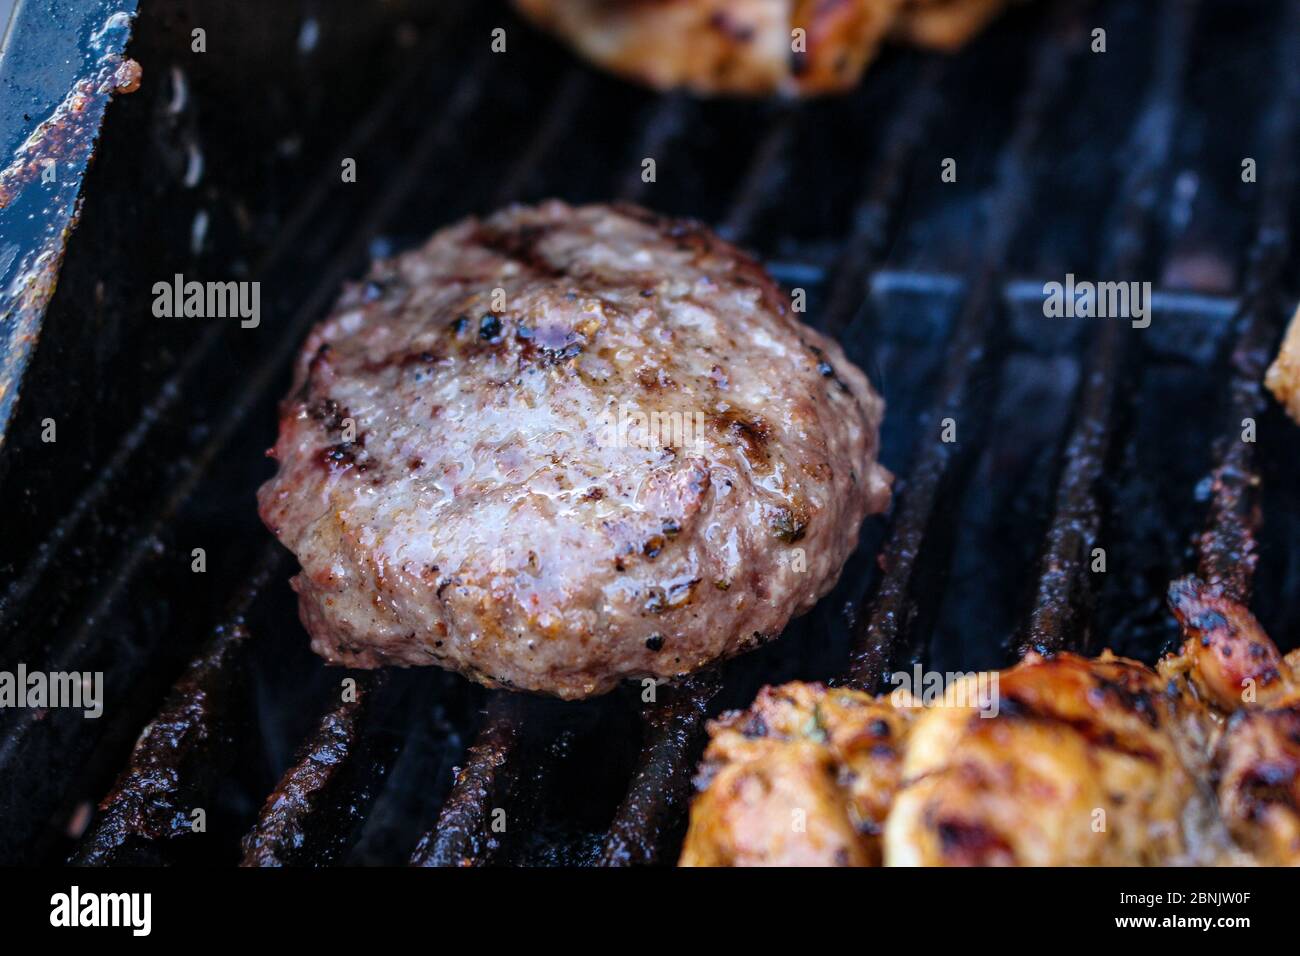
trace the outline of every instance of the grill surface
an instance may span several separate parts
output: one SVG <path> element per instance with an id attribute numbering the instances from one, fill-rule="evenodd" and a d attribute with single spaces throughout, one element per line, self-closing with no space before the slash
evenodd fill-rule
<path id="1" fill-rule="evenodd" d="M 41 488 L 38 469 L 9 468 L 6 500 L 24 505 L 0 551 L 0 666 L 106 671 L 105 717 L 95 722 L 69 712 L 0 712 L 0 859 L 247 864 L 416 863 L 421 865 L 670 863 L 675 859 L 706 716 L 748 703 L 759 686 L 795 678 L 843 681 L 874 690 L 894 666 L 960 670 L 1007 665 L 1023 649 L 1104 648 L 1153 661 L 1177 636 L 1162 601 L 1167 581 L 1193 567 L 1246 599 L 1258 566 L 1256 611 L 1282 644 L 1300 628 L 1300 438 L 1258 386 L 1291 300 L 1294 126 L 1300 115 L 1300 20 L 1294 4 L 1166 1 L 1158 6 L 1063 1 L 1019 10 L 954 59 L 890 51 L 852 96 L 804 104 L 713 102 L 655 96 L 589 72 L 548 41 L 509 20 L 510 54 L 492 56 L 484 39 L 505 14 L 493 5 L 454 2 L 403 42 L 352 127 L 317 145 L 318 178 L 275 211 L 250 273 L 271 303 L 260 330 L 194 326 L 162 345 L 119 342 L 115 361 L 149 348 L 160 371 L 110 433 L 85 447 L 90 469 L 68 494 Z M 810 322 L 834 333 L 887 397 L 882 460 L 900 476 L 890 520 L 871 522 L 837 589 L 778 643 L 644 698 L 639 686 L 579 705 L 487 692 L 435 670 L 374 675 L 325 669 L 308 651 L 285 580 L 293 563 L 258 527 L 252 501 L 294 348 L 370 254 L 406 247 L 460 215 L 551 195 L 580 203 L 618 196 L 705 221 L 762 256 L 781 282 L 807 290 Z M 1065 277 L 1156 282 L 1151 328 L 1134 330 L 1125 319 L 1045 319 L 1041 290 Z M 237 264 L 218 248 L 189 264 L 196 277 L 227 278 Z M 41 420 L 41 392 L 28 387 L 14 433 Z M 358 157 L 359 183 L 339 188 L 336 156 Z M 87 225 L 111 185 L 102 176 L 88 183 Z M 191 548 L 207 549 L 208 572 L 189 572 Z M 1260 182 L 1241 182 L 1242 158 L 1257 158 Z M 1258 420 L 1258 443 L 1239 440 L 1246 417 Z M 940 182 L 943 158 L 957 159 L 957 182 Z M 1095 26 L 1107 29 L 1107 53 L 1089 49 Z M 657 182 L 641 182 L 642 158 L 656 158 Z M 1106 551 L 1106 572 L 1091 571 L 1095 547 Z M 68 255 L 89 255 L 79 233 Z M 958 440 L 940 440 L 950 418 Z"/>

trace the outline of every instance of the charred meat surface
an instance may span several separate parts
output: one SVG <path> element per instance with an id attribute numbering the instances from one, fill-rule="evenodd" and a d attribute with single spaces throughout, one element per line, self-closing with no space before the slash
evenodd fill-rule
<path id="1" fill-rule="evenodd" d="M 698 0 L 515 0 L 516 6 L 530 19 L 568 42 L 590 61 L 621 76 L 661 89 L 684 87 L 700 94 L 815 94 L 843 90 L 854 86 L 884 40 L 892 35 L 909 42 L 950 51 L 960 46 L 1006 5 L 1003 0 Z"/>
<path id="2" fill-rule="evenodd" d="M 1181 654 L 1164 659 L 1156 669 L 1105 652 L 1095 659 L 1064 653 L 1048 658 L 1033 654 L 997 675 L 968 675 L 947 686 L 938 700 L 924 700 L 900 690 L 877 698 L 852 690 L 797 683 L 763 690 L 751 708 L 713 721 L 681 864 L 694 865 L 1149 865 L 1231 863 L 1300 864 L 1300 697 L 1294 682 L 1300 651 L 1282 657 L 1248 611 L 1193 578 L 1173 584 L 1169 600 L 1187 635 Z"/>
<path id="3" fill-rule="evenodd" d="M 829 590 L 856 544 L 860 522 L 889 502 L 889 473 L 875 462 L 883 402 L 836 344 L 796 320 L 787 297 L 754 261 L 694 222 L 664 219 L 632 206 L 571 206 L 552 202 L 465 221 L 437 233 L 423 248 L 379 264 L 311 334 L 301 354 L 274 450 L 280 471 L 258 493 L 261 517 L 303 565 L 293 583 L 314 650 L 333 663 L 359 667 L 437 664 L 487 683 L 576 699 L 606 691 L 625 677 L 681 675 L 772 638 Z"/>

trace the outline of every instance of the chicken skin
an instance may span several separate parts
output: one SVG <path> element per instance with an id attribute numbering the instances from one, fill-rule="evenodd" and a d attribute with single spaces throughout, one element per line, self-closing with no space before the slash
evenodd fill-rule
<path id="1" fill-rule="evenodd" d="M 819 94 L 852 88 L 886 39 L 893 36 L 918 45 L 946 50 L 959 48 L 1006 5 L 1006 0 L 515 0 L 516 7 L 529 19 L 571 44 L 582 56 L 604 69 L 657 89 L 684 87 L 699 95 Z"/>
<path id="2" fill-rule="evenodd" d="M 1291 322 L 1277 358 L 1267 372 L 1265 383 L 1293 419 L 1300 423 L 1300 309 Z"/>
<path id="3" fill-rule="evenodd" d="M 914 713 L 850 689 L 827 689 L 819 685 L 793 683 L 763 689 L 749 711 L 728 714 L 710 726 L 712 739 L 696 782 L 703 792 L 692 810 L 691 832 L 680 863 L 687 866 L 831 865 L 878 865 L 881 860 L 880 834 L 901 775 L 902 751 Z"/>
<path id="4" fill-rule="evenodd" d="M 1145 865 L 1185 853 L 1188 845 L 1180 823 L 1181 809 L 1196 797 L 1196 784 L 1180 745 L 1189 715 L 1180 694 L 1167 692 L 1159 676 L 1139 663 L 1105 653 L 1095 660 L 1064 653 L 1049 659 L 1033 655 L 1000 675 L 998 715 L 989 719 L 971 707 L 940 706 L 927 709 L 916 722 L 903 763 L 903 785 L 889 814 L 884 837 L 886 863 L 894 865 Z"/>
<path id="5" fill-rule="evenodd" d="M 939 700 L 923 700 L 901 690 L 879 696 L 802 682 L 763 690 L 750 710 L 726 715 L 712 723 L 681 865 L 1049 865 L 1300 864 L 1300 650 L 1283 657 L 1247 610 L 1194 578 L 1172 584 L 1169 602 L 1186 635 L 1182 651 L 1152 667 L 1105 652 L 1098 657 L 1029 655 L 1014 667 L 992 674 L 966 675 L 948 684 Z"/>
<path id="6" fill-rule="evenodd" d="M 1186 672 L 1211 709 L 1227 718 L 1220 738 L 1213 750 L 1211 772 L 1216 782 L 1219 812 L 1237 844 L 1265 865 L 1300 865 L 1300 647 L 1283 657 L 1248 610 L 1190 578 L 1171 585 L 1170 602 L 1187 636 L 1181 656 L 1162 662 L 1164 673 Z"/>

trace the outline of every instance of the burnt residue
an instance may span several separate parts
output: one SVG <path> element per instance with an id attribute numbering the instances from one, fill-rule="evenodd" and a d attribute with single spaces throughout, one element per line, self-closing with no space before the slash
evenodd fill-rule
<path id="1" fill-rule="evenodd" d="M 936 821 L 933 825 L 938 838 L 941 853 L 946 862 L 952 865 L 981 866 L 1014 864 L 1016 860 L 1013 850 L 1006 839 L 981 822 L 951 817 Z"/>
<path id="2" fill-rule="evenodd" d="M 358 473 L 367 473 L 375 465 L 364 449 L 364 436 L 360 436 L 357 441 L 342 441 L 321 449 L 317 457 L 318 462 L 332 473 L 341 473 L 355 468 Z"/>
<path id="3" fill-rule="evenodd" d="M 470 237 L 470 241 L 522 266 L 535 276 L 547 278 L 559 278 L 567 275 L 566 270 L 548 260 L 539 248 L 541 242 L 549 233 L 552 227 L 546 224 L 525 224 L 506 229 L 497 228 L 485 223 L 479 225 Z"/>
<path id="4" fill-rule="evenodd" d="M 308 409 L 308 414 L 321 425 L 328 432 L 340 431 L 345 420 L 351 417 L 347 409 L 333 398 L 324 397 L 311 404 Z"/>
<path id="5" fill-rule="evenodd" d="M 816 368 L 819 375 L 831 381 L 844 393 L 850 392 L 846 384 L 839 378 L 834 367 L 827 358 L 823 350 L 816 346 L 807 343 L 807 347 L 816 359 Z"/>
<path id="6" fill-rule="evenodd" d="M 769 528 L 774 536 L 784 543 L 796 543 L 805 537 L 809 521 L 809 516 L 805 507 L 779 505 L 769 508 Z"/>
<path id="7" fill-rule="evenodd" d="M 706 422 L 740 449 L 752 468 L 761 473 L 771 469 L 770 454 L 767 447 L 771 434 L 770 427 L 763 418 L 742 409 L 730 408 L 708 418 Z"/>

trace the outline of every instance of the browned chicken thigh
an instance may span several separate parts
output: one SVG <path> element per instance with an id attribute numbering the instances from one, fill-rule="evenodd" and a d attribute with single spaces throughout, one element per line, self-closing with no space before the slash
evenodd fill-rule
<path id="1" fill-rule="evenodd" d="M 685 87 L 697 93 L 762 95 L 777 92 L 808 95 L 845 89 L 855 84 L 883 41 L 891 35 L 915 44 L 949 50 L 959 47 L 1006 5 L 1006 0 L 515 0 L 516 6 L 530 19 L 568 42 L 587 59 L 612 72 L 659 89 Z"/>
<path id="2" fill-rule="evenodd" d="M 1293 419 L 1300 423 L 1300 310 L 1293 317 L 1278 355 L 1266 374 L 1266 384 Z"/>
<path id="3" fill-rule="evenodd" d="M 1187 635 L 1182 652 L 1153 668 L 1104 652 L 1096 659 L 1065 653 L 1046 658 L 1031 654 L 1013 668 L 990 675 L 967 675 L 948 686 L 941 701 L 922 701 L 903 691 L 877 696 L 801 683 L 765 689 L 748 712 L 728 714 L 713 724 L 681 863 L 687 865 L 1139 865 L 1237 863 L 1300 864 L 1300 701 L 1295 678 L 1300 650 L 1283 658 L 1247 610 L 1194 578 L 1173 584 L 1169 600 Z"/>

